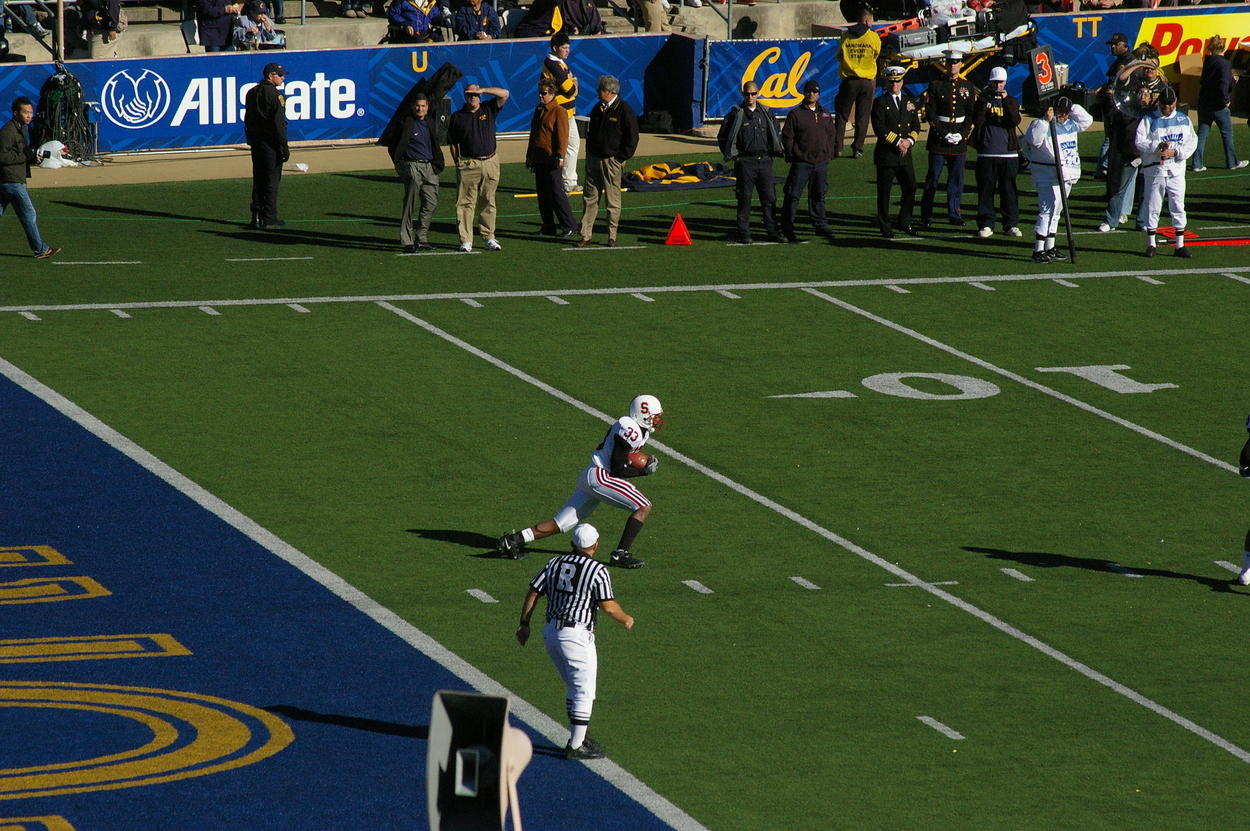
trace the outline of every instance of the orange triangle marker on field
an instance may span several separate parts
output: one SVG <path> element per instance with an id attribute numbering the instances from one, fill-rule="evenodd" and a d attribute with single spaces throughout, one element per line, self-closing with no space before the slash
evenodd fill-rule
<path id="1" fill-rule="evenodd" d="M 684 221 L 679 213 L 676 214 L 666 241 L 665 245 L 692 245 L 692 240 Z"/>

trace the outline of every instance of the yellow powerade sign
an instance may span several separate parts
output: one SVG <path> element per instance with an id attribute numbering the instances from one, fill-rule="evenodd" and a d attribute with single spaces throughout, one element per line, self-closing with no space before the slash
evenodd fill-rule
<path id="1" fill-rule="evenodd" d="M 1225 40 L 1229 51 L 1235 50 L 1239 42 L 1250 37 L 1250 13 L 1184 15 L 1161 17 L 1147 17 L 1142 23 L 1136 43 L 1148 42 L 1159 51 L 1161 65 L 1173 64 L 1182 55 L 1203 53 L 1206 41 L 1212 36 L 1221 35 Z"/>

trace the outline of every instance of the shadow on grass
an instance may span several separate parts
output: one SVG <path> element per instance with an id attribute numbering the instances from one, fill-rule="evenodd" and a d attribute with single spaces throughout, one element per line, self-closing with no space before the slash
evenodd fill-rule
<path id="1" fill-rule="evenodd" d="M 51 200 L 55 204 L 85 210 L 107 213 L 112 213 L 153 218 L 195 221 L 225 225 L 236 225 L 236 220 L 225 219 L 217 217 L 207 217 L 152 210 L 129 206 L 109 205 L 62 200 Z"/>
<path id="2" fill-rule="evenodd" d="M 428 739 L 429 725 L 409 725 L 351 716 L 322 713 L 290 705 L 274 705 L 263 708 L 269 712 L 290 719 L 338 726 L 380 734 L 419 739 Z"/>
<path id="3" fill-rule="evenodd" d="M 1145 568 L 1124 565 L 1110 560 L 1092 557 L 1080 557 L 1046 552 L 1012 551 L 995 548 L 972 546 L 964 546 L 962 550 L 986 555 L 991 559 L 1005 560 L 1040 568 L 1075 568 L 1114 574 L 1111 565 L 1117 565 L 1143 577 L 1156 577 L 1191 581 L 1217 592 L 1233 592 L 1234 581 L 1230 579 L 1221 579 L 1163 569 Z"/>
<path id="4" fill-rule="evenodd" d="M 478 558 L 489 559 L 507 559 L 496 550 L 497 538 L 475 532 L 456 529 L 428 529 L 410 528 L 405 532 L 433 541 L 454 544 L 479 550 L 479 553 L 471 555 Z M 528 548 L 526 554 L 533 553 L 548 557 L 568 553 L 563 549 L 556 550 L 544 548 L 540 549 Z"/>

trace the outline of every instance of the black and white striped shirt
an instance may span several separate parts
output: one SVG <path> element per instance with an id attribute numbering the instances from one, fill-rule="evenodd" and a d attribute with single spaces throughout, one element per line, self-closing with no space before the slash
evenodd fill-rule
<path id="1" fill-rule="evenodd" d="M 581 554 L 571 552 L 551 559 L 531 582 L 530 586 L 537 592 L 547 596 L 546 621 L 557 620 L 578 625 L 594 626 L 600 602 L 614 599 L 610 576 L 604 564 Z"/>

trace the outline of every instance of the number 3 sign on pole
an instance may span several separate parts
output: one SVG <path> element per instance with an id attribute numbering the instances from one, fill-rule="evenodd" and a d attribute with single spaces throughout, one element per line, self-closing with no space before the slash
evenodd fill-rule
<path id="1" fill-rule="evenodd" d="M 1030 51 L 1029 56 L 1030 66 L 1037 89 L 1039 100 L 1043 101 L 1059 91 L 1059 85 L 1050 47 L 1046 46 L 1041 46 Z"/>

